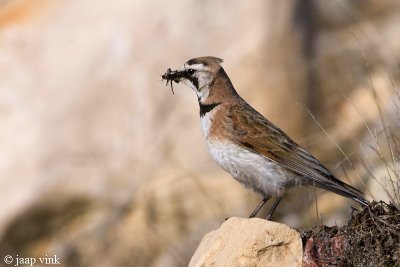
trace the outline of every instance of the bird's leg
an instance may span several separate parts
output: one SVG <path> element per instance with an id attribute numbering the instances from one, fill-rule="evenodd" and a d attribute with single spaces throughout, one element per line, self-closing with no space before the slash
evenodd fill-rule
<path id="1" fill-rule="evenodd" d="M 282 199 L 283 199 L 283 195 L 281 196 L 279 196 L 274 203 L 266 218 L 268 220 L 270 220 L 272 216 L 273 213 L 279 204 Z"/>
<path id="2" fill-rule="evenodd" d="M 264 205 L 271 197 L 269 196 L 265 196 L 257 206 L 254 211 L 253 211 L 249 217 L 249 218 L 253 218 L 257 215 L 260 210 Z"/>

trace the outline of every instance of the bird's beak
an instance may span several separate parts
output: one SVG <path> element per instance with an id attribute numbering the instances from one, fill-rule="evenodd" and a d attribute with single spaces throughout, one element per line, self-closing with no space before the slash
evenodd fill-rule
<path id="1" fill-rule="evenodd" d="M 163 79 L 167 80 L 167 85 L 169 81 L 170 82 L 171 82 L 172 85 L 172 81 L 178 83 L 182 80 L 180 79 L 186 78 L 187 74 L 185 70 L 184 69 L 180 70 L 172 70 L 169 68 L 166 73 L 162 75 L 162 79 L 165 80 Z"/>

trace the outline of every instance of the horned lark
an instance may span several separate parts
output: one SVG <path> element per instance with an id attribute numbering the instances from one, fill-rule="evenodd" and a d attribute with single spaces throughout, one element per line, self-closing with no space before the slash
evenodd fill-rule
<path id="1" fill-rule="evenodd" d="M 223 60 L 215 57 L 199 57 L 187 61 L 182 68 L 175 70 L 168 69 L 162 78 L 170 82 L 172 90 L 172 82 L 183 82 L 196 92 L 200 108 L 201 127 L 208 150 L 214 160 L 235 179 L 247 187 L 262 195 L 263 199 L 249 217 L 256 216 L 261 207 L 273 196 L 277 197 L 267 217 L 269 220 L 288 188 L 301 185 L 312 185 L 352 199 L 363 205 L 368 204 L 360 191 L 339 180 L 313 156 L 290 138 L 279 128 L 264 117 L 239 96 L 221 65 Z"/>

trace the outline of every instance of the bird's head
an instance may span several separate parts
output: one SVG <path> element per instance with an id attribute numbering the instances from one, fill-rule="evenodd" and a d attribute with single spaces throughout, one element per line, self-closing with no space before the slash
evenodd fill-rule
<path id="1" fill-rule="evenodd" d="M 166 73 L 162 75 L 162 79 L 164 79 L 171 83 L 171 89 L 172 87 L 172 81 L 177 83 L 182 82 L 190 87 L 196 94 L 198 98 L 199 102 L 204 102 L 208 97 L 210 93 L 211 86 L 216 78 L 216 74 L 222 69 L 221 64 L 224 60 L 214 57 L 209 56 L 205 57 L 200 57 L 188 60 L 183 66 L 183 67 L 176 70 L 168 69 Z"/>

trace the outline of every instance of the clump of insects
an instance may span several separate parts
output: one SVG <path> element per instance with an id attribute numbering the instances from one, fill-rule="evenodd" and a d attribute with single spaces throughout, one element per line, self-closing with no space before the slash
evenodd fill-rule
<path id="1" fill-rule="evenodd" d="M 177 83 L 179 83 L 181 78 L 180 75 L 181 74 L 177 71 L 173 71 L 169 68 L 168 68 L 166 73 L 162 75 L 162 80 L 167 80 L 166 85 L 167 87 L 169 82 L 170 84 L 172 93 L 174 94 L 173 85 L 173 81 Z"/>

